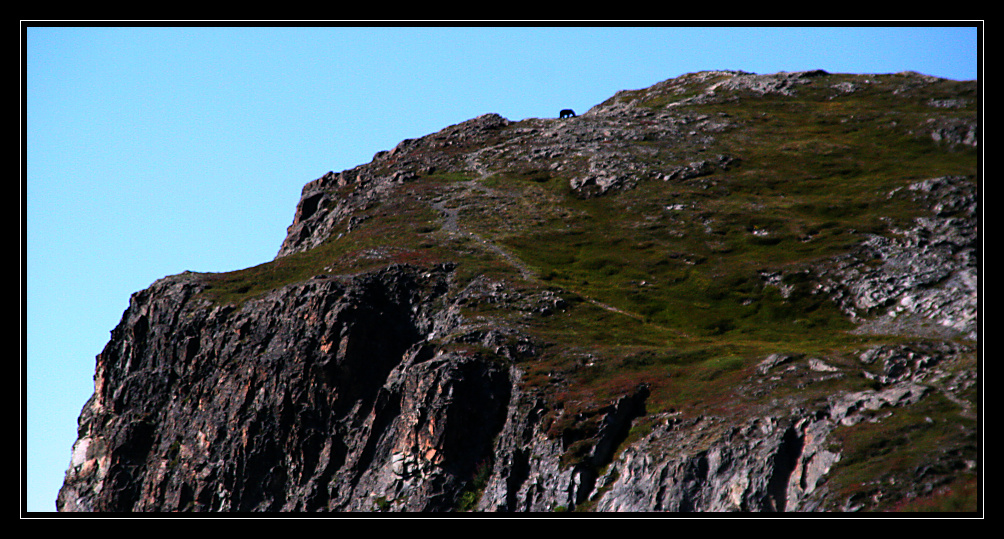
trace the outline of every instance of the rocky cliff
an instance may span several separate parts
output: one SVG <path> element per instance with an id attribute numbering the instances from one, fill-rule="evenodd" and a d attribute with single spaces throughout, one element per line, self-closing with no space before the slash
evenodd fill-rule
<path id="1" fill-rule="evenodd" d="M 763 511 L 976 510 L 979 467 L 978 299 L 980 262 L 977 85 L 907 73 L 864 76 L 818 71 L 767 75 L 717 70 L 688 74 L 644 89 L 621 92 L 576 118 L 511 120 L 490 113 L 378 153 L 372 162 L 307 183 L 276 260 L 226 274 L 182 273 L 137 292 L 96 363 L 95 392 L 83 409 L 58 508 L 67 511 Z"/>

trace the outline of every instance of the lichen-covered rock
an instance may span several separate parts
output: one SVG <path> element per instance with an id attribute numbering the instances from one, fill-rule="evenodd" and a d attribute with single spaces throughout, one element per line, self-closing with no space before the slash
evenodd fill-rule
<path id="1" fill-rule="evenodd" d="M 873 236 L 847 255 L 828 265 L 823 272 L 821 288 L 838 299 L 843 309 L 852 317 L 865 319 L 860 332 L 911 333 L 957 335 L 975 341 L 978 321 L 978 271 L 979 263 L 978 232 L 978 204 L 975 185 L 961 177 L 938 177 L 914 183 L 903 193 L 892 193 L 888 196 L 909 196 L 921 201 L 931 209 L 930 216 L 916 219 L 912 227 L 898 231 L 895 236 Z"/>

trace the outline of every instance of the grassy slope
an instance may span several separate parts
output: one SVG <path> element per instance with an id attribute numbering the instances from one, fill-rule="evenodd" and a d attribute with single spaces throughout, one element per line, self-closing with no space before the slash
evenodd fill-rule
<path id="1" fill-rule="evenodd" d="M 944 174 L 975 175 L 975 154 L 972 150 L 944 151 L 927 138 L 907 134 L 904 124 L 920 126 L 930 113 L 924 94 L 892 110 L 885 93 L 875 90 L 830 100 L 831 92 L 800 92 L 800 98 L 772 97 L 699 107 L 704 114 L 724 113 L 744 127 L 719 135 L 715 146 L 704 150 L 707 155 L 726 153 L 740 156 L 742 163 L 729 170 L 683 182 L 649 182 L 623 194 L 581 201 L 567 192 L 565 178 L 530 181 L 503 177 L 494 183 L 500 189 L 514 189 L 523 200 L 556 199 L 568 210 L 547 220 L 538 220 L 501 239 L 551 284 L 637 315 L 633 318 L 601 311 L 585 304 L 566 320 L 540 328 L 557 340 L 596 348 L 633 366 L 659 371 L 694 364 L 715 373 L 734 372 L 773 351 L 825 354 L 861 347 L 863 339 L 846 335 L 851 325 L 833 306 L 800 283 L 797 270 L 846 250 L 870 233 L 885 233 L 917 216 L 918 209 L 904 199 L 886 195 L 914 181 Z M 795 292 L 786 299 L 758 276 L 762 272 L 784 271 Z M 680 406 L 679 398 L 666 396 L 668 406 Z M 686 209 L 669 211 L 668 206 L 681 204 Z"/>

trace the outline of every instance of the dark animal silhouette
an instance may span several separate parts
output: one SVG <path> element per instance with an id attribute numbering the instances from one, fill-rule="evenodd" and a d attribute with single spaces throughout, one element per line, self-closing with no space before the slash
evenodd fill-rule
<path id="1" fill-rule="evenodd" d="M 563 118 L 574 117 L 576 116 L 575 112 L 571 109 L 562 109 L 559 114 L 559 118 Z"/>

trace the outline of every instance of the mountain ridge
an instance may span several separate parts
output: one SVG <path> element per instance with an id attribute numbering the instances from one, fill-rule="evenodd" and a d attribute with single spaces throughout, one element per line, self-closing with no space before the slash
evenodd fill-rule
<path id="1" fill-rule="evenodd" d="M 307 182 L 275 260 L 237 272 L 168 276 L 135 295 L 97 363 L 94 394 L 80 415 L 78 438 L 57 507 L 63 511 L 561 511 L 843 511 L 905 509 L 944 499 L 974 511 L 977 480 L 979 227 L 977 89 L 974 81 L 949 81 L 917 74 L 855 75 L 811 71 L 762 75 L 736 71 L 700 71 L 616 95 L 573 118 L 512 120 L 488 113 L 377 153 L 371 162 Z"/>

